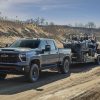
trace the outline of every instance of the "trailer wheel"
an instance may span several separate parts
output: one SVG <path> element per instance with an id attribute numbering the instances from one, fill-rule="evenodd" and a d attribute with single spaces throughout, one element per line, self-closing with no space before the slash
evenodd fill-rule
<path id="1" fill-rule="evenodd" d="M 0 74 L 0 79 L 5 79 L 7 75 L 8 74 Z"/>
<path id="2" fill-rule="evenodd" d="M 69 73 L 69 68 L 70 64 L 68 59 L 65 59 L 62 66 L 59 67 L 60 72 L 63 74 L 65 74 Z"/>
<path id="3" fill-rule="evenodd" d="M 96 63 L 99 65 L 100 65 L 100 56 L 98 56 L 97 59 Z"/>
<path id="4" fill-rule="evenodd" d="M 39 66 L 36 64 L 32 64 L 29 72 L 28 75 L 25 76 L 28 78 L 29 82 L 33 82 L 32 83 L 37 81 L 39 78 Z"/>

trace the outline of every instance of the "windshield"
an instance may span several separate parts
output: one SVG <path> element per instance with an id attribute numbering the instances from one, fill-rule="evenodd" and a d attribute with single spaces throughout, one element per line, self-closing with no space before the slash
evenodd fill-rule
<path id="1" fill-rule="evenodd" d="M 14 48 L 38 48 L 38 47 L 40 43 L 40 41 L 38 40 L 19 40 L 15 42 L 9 47 Z"/>

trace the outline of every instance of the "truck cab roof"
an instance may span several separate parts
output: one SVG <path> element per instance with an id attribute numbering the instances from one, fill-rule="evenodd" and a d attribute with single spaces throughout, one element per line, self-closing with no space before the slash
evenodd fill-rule
<path id="1" fill-rule="evenodd" d="M 22 38 L 18 40 L 53 40 L 54 42 L 54 39 L 44 38 Z"/>

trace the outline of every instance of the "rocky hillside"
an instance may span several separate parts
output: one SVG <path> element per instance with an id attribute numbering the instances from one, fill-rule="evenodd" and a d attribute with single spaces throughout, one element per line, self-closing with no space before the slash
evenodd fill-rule
<path id="1" fill-rule="evenodd" d="M 15 39 L 20 38 L 29 37 L 40 38 L 38 37 L 45 38 L 52 38 L 56 40 L 57 40 L 57 42 L 59 43 L 58 41 L 61 41 L 63 39 L 68 37 L 69 33 L 72 34 L 76 34 L 85 33 L 90 34 L 95 33 L 97 37 L 98 36 L 99 38 L 100 33 L 100 29 L 92 29 L 84 28 L 72 27 L 61 25 L 55 25 L 41 26 L 37 26 L 33 24 L 30 24 L 17 21 L 16 21 L 0 20 L 0 44 L 1 46 L 9 42 L 13 42 Z"/>
<path id="2" fill-rule="evenodd" d="M 32 39 L 32 37 L 36 38 L 43 37 L 47 38 L 48 37 L 48 33 L 43 31 L 42 29 L 32 24 L 26 24 L 21 22 L 17 22 L 11 21 L 0 20 L 0 46 L 1 46 L 7 43 L 12 42 L 16 39 L 19 38 L 31 37 Z"/>
<path id="3" fill-rule="evenodd" d="M 19 22 L 7 21 L 0 21 L 0 35 L 3 36 L 10 36 L 25 37 L 47 37 L 48 33 L 45 32 L 40 28 L 32 24 L 27 24 Z"/>
<path id="4" fill-rule="evenodd" d="M 63 25 L 50 25 L 48 26 L 39 26 L 41 27 L 43 31 L 47 32 L 56 37 L 57 36 L 59 35 L 60 39 L 63 38 L 63 39 L 68 37 L 70 33 L 71 34 L 84 34 L 84 33 L 89 35 L 94 34 L 96 36 L 98 36 L 96 37 L 100 40 L 99 36 L 100 38 L 100 29 L 92 28 L 93 29 L 88 28 L 76 27 L 70 27 L 66 25 L 67 26 Z"/>

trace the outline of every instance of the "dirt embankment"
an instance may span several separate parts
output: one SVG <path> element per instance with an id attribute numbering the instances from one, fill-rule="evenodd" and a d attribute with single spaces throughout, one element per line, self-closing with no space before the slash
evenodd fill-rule
<path id="1" fill-rule="evenodd" d="M 28 83 L 26 82 L 24 77 L 22 76 L 16 76 L 8 75 L 7 79 L 5 80 L 1 80 L 0 83 L 0 100 L 100 100 L 100 67 L 95 65 L 89 64 L 87 65 L 75 65 L 71 67 L 71 74 L 66 76 L 67 75 L 62 75 L 56 72 L 47 72 L 47 71 L 42 73 L 40 78 L 38 82 L 34 83 Z"/>

